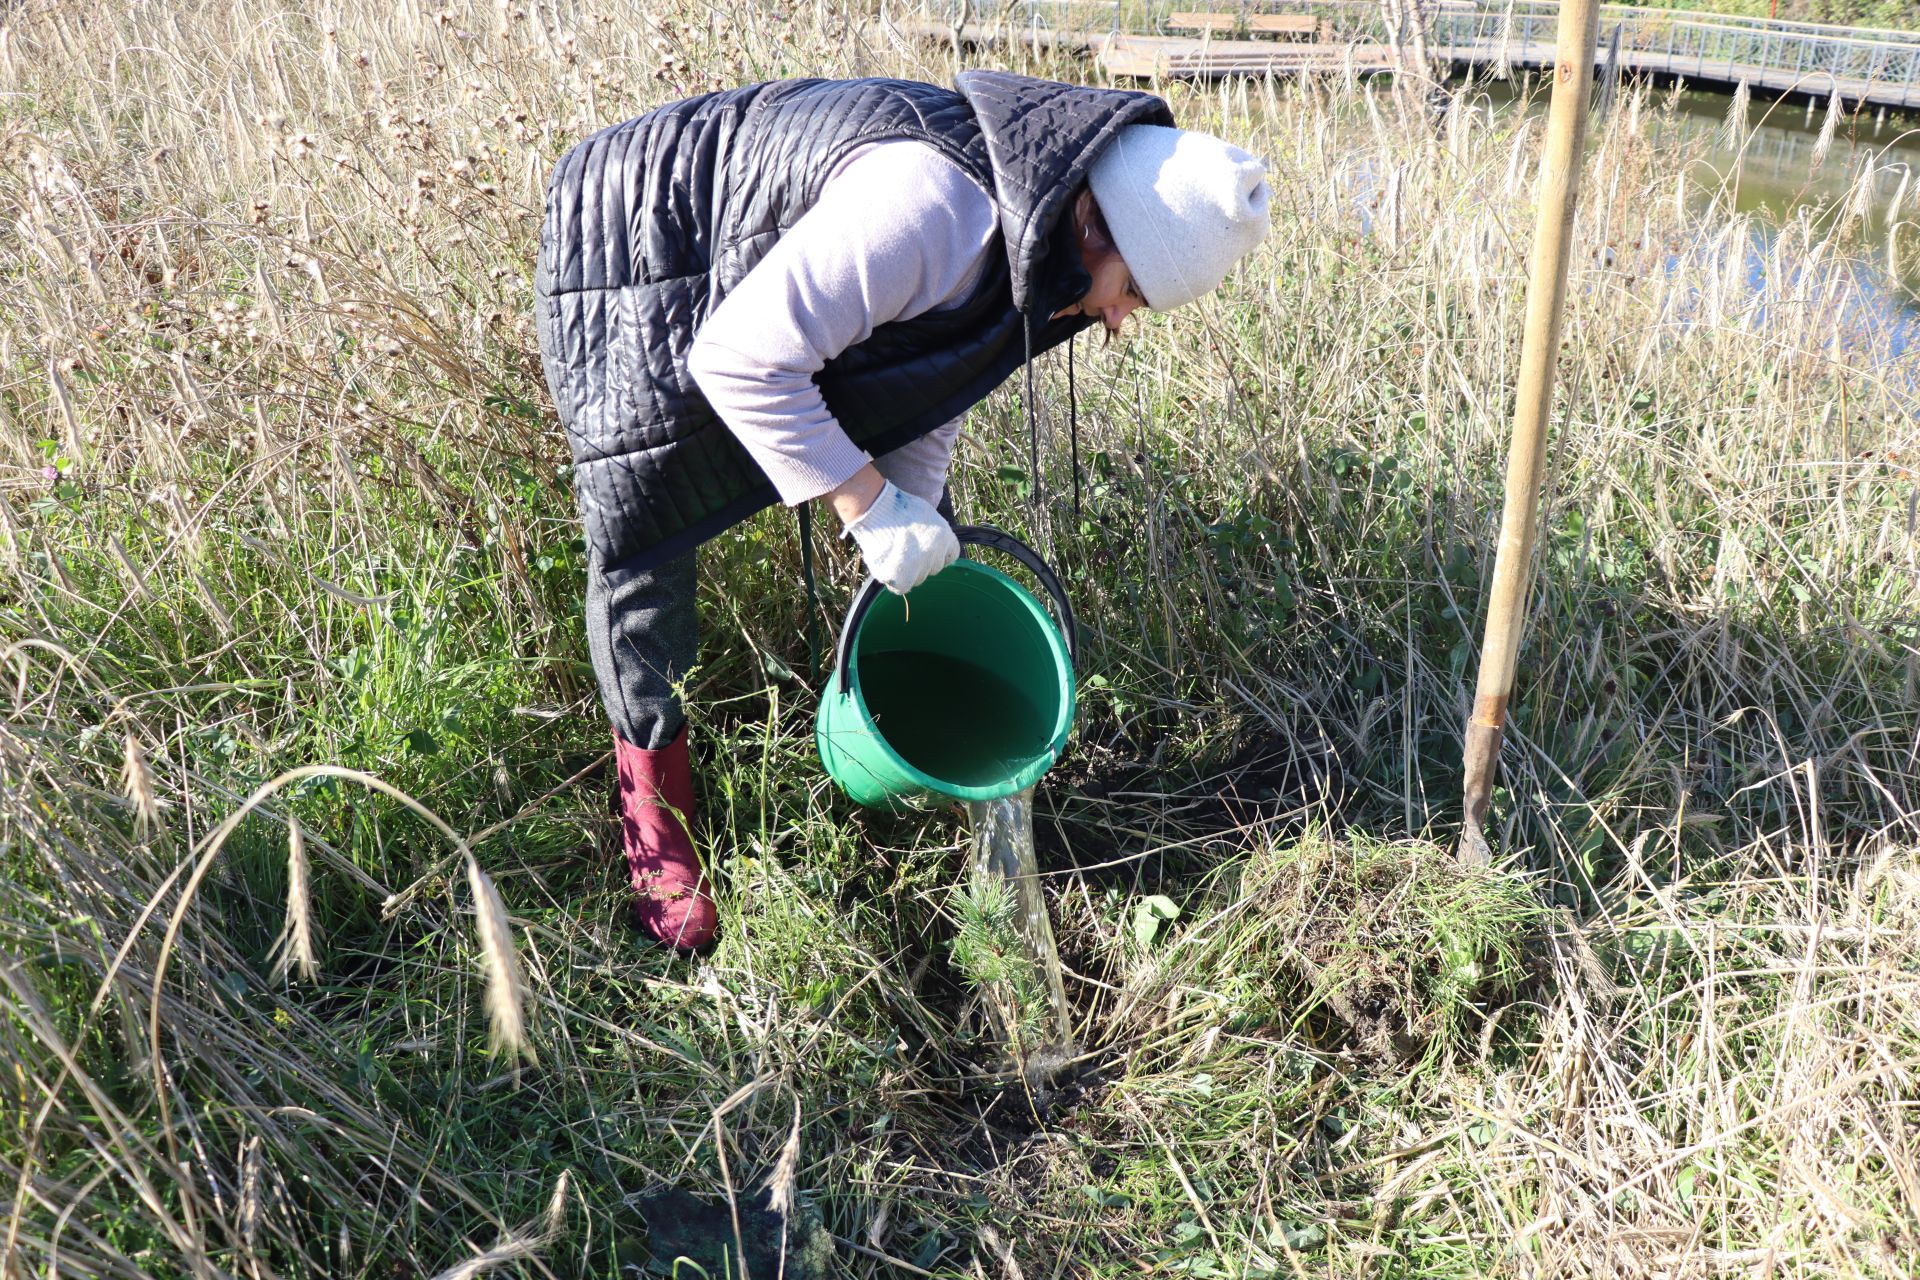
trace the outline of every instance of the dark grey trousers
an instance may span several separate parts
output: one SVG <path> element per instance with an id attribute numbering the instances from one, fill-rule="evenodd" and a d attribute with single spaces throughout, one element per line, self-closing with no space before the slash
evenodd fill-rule
<path id="1" fill-rule="evenodd" d="M 615 732 L 629 743 L 652 751 L 670 745 L 684 723 L 678 689 L 697 660 L 696 555 L 691 553 L 650 569 L 634 570 L 624 562 L 606 566 L 595 553 L 589 557 L 585 599 L 585 618 L 591 659 L 605 709 Z"/>
<path id="2" fill-rule="evenodd" d="M 605 566 L 597 554 L 590 554 L 585 595 L 585 618 L 591 659 L 605 710 L 615 731 L 630 744 L 656 751 L 673 742 L 684 722 L 678 689 L 698 660 L 698 642 L 696 552 L 683 557 L 649 569 L 632 569 L 627 561 Z M 937 509 L 952 524 L 955 520 L 949 493 L 943 493 Z"/>

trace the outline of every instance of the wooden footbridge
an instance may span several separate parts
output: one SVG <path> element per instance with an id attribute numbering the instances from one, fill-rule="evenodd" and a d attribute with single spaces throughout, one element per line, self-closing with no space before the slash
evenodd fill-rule
<path id="1" fill-rule="evenodd" d="M 1315 73 L 1367 75 L 1397 69 L 1413 54 L 1407 20 L 1417 0 L 1308 0 L 1301 4 L 1272 0 L 1026 0 L 924 0 L 910 22 L 912 30 L 976 45 L 1012 41 L 1084 51 L 1112 75 L 1144 78 Z M 1696 83 L 1826 98 L 1837 93 L 1848 104 L 1920 110 L 1920 32 L 1844 27 L 1604 4 L 1601 16 L 1601 57 L 1621 73 L 1681 78 Z M 1558 4 L 1550 0 L 1419 0 L 1427 58 L 1436 64 L 1492 71 L 1548 68 L 1553 60 Z"/>

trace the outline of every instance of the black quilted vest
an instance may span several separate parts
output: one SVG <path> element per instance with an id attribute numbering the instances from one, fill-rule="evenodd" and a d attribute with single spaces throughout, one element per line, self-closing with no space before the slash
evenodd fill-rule
<path id="1" fill-rule="evenodd" d="M 687 355 L 704 320 L 788 228 L 808 211 L 838 160 L 857 145 L 901 138 L 929 143 L 983 184 L 999 205 L 1003 248 L 971 296 L 951 309 L 881 326 L 815 376 L 828 407 L 856 443 L 877 457 L 962 414 L 1029 358 L 1095 322 L 1086 316 L 1046 319 L 1090 287 L 1063 212 L 1101 149 L 1127 124 L 1173 124 L 1166 103 L 1152 95 L 1067 85 L 997 72 L 966 72 L 953 90 L 898 80 L 775 81 L 675 102 L 584 139 L 561 158 L 549 185 L 535 281 L 537 326 L 544 370 L 574 457 L 574 481 L 588 541 L 603 561 L 651 565 L 676 557 L 778 499 L 771 484 L 707 403 L 687 371 Z"/>

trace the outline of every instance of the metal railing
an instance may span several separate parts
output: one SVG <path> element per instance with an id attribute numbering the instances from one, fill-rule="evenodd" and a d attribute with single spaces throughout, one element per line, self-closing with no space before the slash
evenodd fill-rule
<path id="1" fill-rule="evenodd" d="M 1839 90 L 1844 96 L 1871 96 L 1877 101 L 1920 107 L 1920 33 L 1789 22 L 1623 5 L 1602 5 L 1601 32 L 1603 47 L 1618 29 L 1621 69 L 1735 83 L 1745 79 L 1775 89 Z M 1185 35 L 1168 24 L 1172 12 L 1230 13 L 1241 19 L 1259 13 L 1305 13 L 1323 18 L 1324 39 L 1343 44 L 1387 44 L 1390 38 L 1376 0 L 1306 0 L 1301 4 L 1270 0 L 946 0 L 922 0 L 921 14 L 934 21 L 1002 24 L 1015 29 Z M 1560 6 L 1552 0 L 1425 0 L 1429 47 L 1437 57 L 1456 62 L 1538 64 L 1550 60 Z"/>
<path id="2" fill-rule="evenodd" d="M 1865 37 L 1848 29 L 1761 21 L 1619 6 L 1602 7 L 1602 42 L 1618 29 L 1622 68 L 1730 82 L 1765 80 L 1773 88 L 1808 86 L 1845 92 L 1876 85 L 1894 90 L 1893 97 L 1920 103 L 1920 34 L 1882 33 L 1889 38 Z M 1514 55 L 1553 46 L 1558 7 L 1533 0 L 1516 0 L 1510 7 L 1490 7 L 1467 15 L 1451 9 L 1430 16 L 1428 41 L 1438 55 L 1472 62 L 1490 51 L 1497 57 L 1504 46 L 1513 60 L 1539 61 Z"/>

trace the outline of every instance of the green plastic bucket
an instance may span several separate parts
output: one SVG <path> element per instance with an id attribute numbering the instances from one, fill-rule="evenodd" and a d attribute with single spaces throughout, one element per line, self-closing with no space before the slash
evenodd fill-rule
<path id="1" fill-rule="evenodd" d="M 968 558 L 959 560 L 902 598 L 869 579 L 857 594 L 840 637 L 832 682 L 819 703 L 815 739 L 824 768 L 845 793 L 860 804 L 891 808 L 939 800 L 986 801 L 1008 797 L 1034 785 L 1059 757 L 1071 730 L 1075 706 L 1073 618 L 1057 578 L 1032 549 L 996 529 L 969 526 L 956 530 L 963 545 L 1002 550 L 1030 568 L 1057 604 L 1059 627 L 1036 598 L 1004 573 Z"/>

